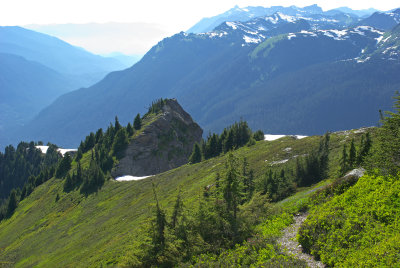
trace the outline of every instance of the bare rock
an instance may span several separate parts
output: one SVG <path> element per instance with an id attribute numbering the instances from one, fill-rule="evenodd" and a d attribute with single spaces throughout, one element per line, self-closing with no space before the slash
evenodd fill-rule
<path id="1" fill-rule="evenodd" d="M 190 115 L 186 112 L 182 108 L 175 99 L 167 99 L 161 111 L 149 125 L 145 126 L 141 133 L 132 139 L 127 147 L 124 156 L 115 167 L 112 172 L 112 176 L 115 177 L 126 175 L 141 176 L 153 175 L 159 173 L 178 167 L 187 163 L 195 142 L 200 142 L 203 131 L 198 124 L 194 122 Z"/>

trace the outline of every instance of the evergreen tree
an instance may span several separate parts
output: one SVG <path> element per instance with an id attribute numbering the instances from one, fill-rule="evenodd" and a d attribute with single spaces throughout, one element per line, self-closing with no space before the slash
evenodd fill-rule
<path id="1" fill-rule="evenodd" d="M 134 121 L 133 126 L 135 130 L 140 130 L 142 125 L 142 121 L 139 112 L 134 119 Z"/>
<path id="2" fill-rule="evenodd" d="M 242 170 L 243 186 L 244 186 L 243 190 L 245 195 L 245 199 L 242 201 L 249 201 L 251 198 L 253 194 L 254 188 L 254 173 L 252 169 L 249 169 L 249 165 L 246 157 L 244 157 L 243 160 L 242 166 Z"/>
<path id="3" fill-rule="evenodd" d="M 364 161 L 366 157 L 369 154 L 372 144 L 369 131 L 366 134 L 362 136 L 360 144 L 359 151 L 357 155 L 357 165 L 361 165 Z"/>
<path id="4" fill-rule="evenodd" d="M 178 219 L 181 215 L 183 211 L 183 204 L 181 198 L 181 193 L 179 190 L 177 197 L 174 207 L 173 212 L 171 218 L 171 226 L 172 230 L 173 228 L 174 230 L 178 223 Z"/>
<path id="5" fill-rule="evenodd" d="M 348 157 L 347 153 L 346 144 L 343 145 L 342 155 L 340 161 L 340 176 L 344 176 L 345 174 L 348 170 Z"/>
<path id="6" fill-rule="evenodd" d="M 95 135 L 95 143 L 100 143 L 102 139 L 104 134 L 103 135 L 103 131 L 101 127 L 100 129 L 98 129 Z"/>
<path id="7" fill-rule="evenodd" d="M 193 164 L 201 162 L 201 156 L 202 158 L 200 147 L 198 143 L 195 143 L 193 147 L 193 149 L 192 153 L 189 158 L 189 163 Z"/>
<path id="8" fill-rule="evenodd" d="M 264 139 L 264 132 L 261 130 L 256 131 L 253 135 L 253 138 L 257 141 L 265 140 Z"/>
<path id="9" fill-rule="evenodd" d="M 115 122 L 114 127 L 115 125 L 115 130 L 116 134 L 122 127 L 121 124 L 120 124 L 117 116 L 115 116 Z"/>
<path id="10" fill-rule="evenodd" d="M 239 208 L 239 204 L 241 203 L 242 193 L 242 189 L 240 181 L 240 176 L 238 170 L 237 171 L 238 165 L 237 160 L 231 151 L 229 152 L 226 163 L 225 162 L 226 168 L 226 172 L 222 191 L 224 200 L 226 204 L 226 209 L 228 216 L 228 220 L 230 224 L 232 236 L 234 243 L 237 239 L 238 235 L 238 228 L 237 215 Z"/>
<path id="11" fill-rule="evenodd" d="M 70 154 L 66 152 L 63 158 L 60 162 L 57 168 L 56 172 L 56 176 L 57 178 L 61 178 L 64 177 L 71 167 L 72 160 Z"/>
<path id="12" fill-rule="evenodd" d="M 319 151 L 318 149 L 319 172 L 318 176 L 314 182 L 319 181 L 326 178 L 328 173 L 329 153 L 330 134 L 328 131 L 323 137 L 320 142 Z"/>
<path id="13" fill-rule="evenodd" d="M 220 183 L 221 180 L 219 171 L 218 173 L 217 171 L 215 184 L 217 191 L 219 191 L 220 185 L 221 181 Z"/>
<path id="14" fill-rule="evenodd" d="M 378 128 L 377 135 L 377 140 L 374 152 L 371 159 L 369 159 L 369 168 L 375 169 L 379 170 L 382 174 L 386 175 L 388 174 L 396 176 L 400 170 L 400 100 L 400 96 L 399 92 L 396 92 L 396 96 L 394 98 L 394 112 L 385 112 L 385 117 L 382 116 L 381 122 L 382 126 Z"/>
<path id="15" fill-rule="evenodd" d="M 250 169 L 246 182 L 246 201 L 250 201 L 254 193 L 255 188 L 254 179 L 254 173 L 253 169 Z"/>
<path id="16" fill-rule="evenodd" d="M 224 150 L 225 153 L 233 149 L 234 147 L 234 141 L 233 132 L 228 130 L 227 135 L 225 139 L 223 144 Z"/>
<path id="17" fill-rule="evenodd" d="M 75 161 L 77 161 L 81 160 L 83 156 L 82 152 L 81 147 L 78 147 L 78 149 L 77 153 L 75 157 Z"/>
<path id="18" fill-rule="evenodd" d="M 17 193 L 15 189 L 13 189 L 10 194 L 8 201 L 7 209 L 6 214 L 7 217 L 11 217 L 17 207 L 18 203 L 17 197 Z"/>
<path id="19" fill-rule="evenodd" d="M 354 142 L 354 139 L 352 139 L 349 152 L 348 164 L 348 168 L 350 169 L 354 168 L 354 167 L 356 163 L 356 150 Z"/>
<path id="20" fill-rule="evenodd" d="M 83 175 L 80 161 L 78 161 L 77 166 L 76 180 L 77 184 L 81 184 L 83 180 Z"/>
<path id="21" fill-rule="evenodd" d="M 124 153 L 124 151 L 129 143 L 128 136 L 126 131 L 124 128 L 120 128 L 122 129 L 119 129 L 115 136 L 114 141 L 112 147 L 113 155 L 114 155 L 118 158 L 116 159 L 120 159 L 123 157 Z"/>
<path id="22" fill-rule="evenodd" d="M 129 122 L 126 128 L 126 130 L 129 136 L 132 136 L 134 132 L 134 130 L 130 122 Z"/>
<path id="23" fill-rule="evenodd" d="M 69 191 L 73 188 L 74 184 L 70 175 L 69 173 L 66 177 L 63 188 L 64 190 L 64 192 L 68 192 Z"/>
<path id="24" fill-rule="evenodd" d="M 299 157 L 296 160 L 295 174 L 296 178 L 296 182 L 299 184 L 304 180 L 305 172 L 304 167 Z"/>
<path id="25" fill-rule="evenodd" d="M 165 213 L 161 208 L 158 201 L 156 193 L 154 183 L 153 185 L 153 190 L 154 196 L 156 203 L 156 215 L 153 229 L 152 240 L 153 254 L 154 256 L 158 255 L 162 255 L 163 252 L 165 247 L 165 231 L 167 223 Z"/>

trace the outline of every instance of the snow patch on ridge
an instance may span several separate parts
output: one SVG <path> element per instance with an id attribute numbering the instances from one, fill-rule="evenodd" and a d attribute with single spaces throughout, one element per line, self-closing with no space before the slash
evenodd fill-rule
<path id="1" fill-rule="evenodd" d="M 230 27 L 235 30 L 237 29 L 237 25 L 235 23 L 231 22 L 226 22 L 226 25 Z"/>
<path id="2" fill-rule="evenodd" d="M 124 175 L 126 176 L 122 176 L 115 178 L 115 181 L 120 181 L 118 182 L 125 181 L 135 181 L 144 179 L 155 175 L 144 176 L 138 177 L 139 176 Z"/>
<path id="3" fill-rule="evenodd" d="M 260 43 L 261 41 L 262 40 L 258 38 L 254 38 L 244 35 L 243 38 L 246 43 Z"/>
<path id="4" fill-rule="evenodd" d="M 265 134 L 264 136 L 264 140 L 267 141 L 273 141 L 279 139 L 283 137 L 290 136 L 288 137 L 293 137 L 297 139 L 302 139 L 307 137 L 309 136 L 301 135 L 281 135 L 269 134 Z"/>
<path id="5" fill-rule="evenodd" d="M 275 165 L 283 164 L 289 161 L 289 159 L 283 159 L 285 160 L 273 161 L 269 164 L 272 166 Z"/>
<path id="6" fill-rule="evenodd" d="M 58 148 L 57 151 L 58 152 L 63 156 L 68 152 L 75 152 L 78 150 L 76 149 L 68 149 Z M 40 151 L 44 154 L 46 154 L 49 147 L 50 146 L 37 145 L 39 146 L 35 146 L 37 149 L 42 150 Z"/>
<path id="7" fill-rule="evenodd" d="M 291 39 L 296 37 L 296 34 L 292 33 L 289 33 L 288 38 L 287 36 L 288 40 L 292 40 Z"/>

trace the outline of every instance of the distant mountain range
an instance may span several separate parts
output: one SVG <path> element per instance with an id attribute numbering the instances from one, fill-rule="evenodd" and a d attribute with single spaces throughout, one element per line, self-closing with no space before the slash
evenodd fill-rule
<path id="1" fill-rule="evenodd" d="M 0 52 L 21 56 L 28 60 L 35 61 L 48 67 L 79 82 L 83 86 L 89 86 L 103 78 L 108 73 L 115 70 L 123 69 L 125 66 L 116 59 L 102 57 L 88 52 L 81 48 L 73 46 L 55 37 L 40 33 L 20 27 L 0 27 Z"/>
<path id="2" fill-rule="evenodd" d="M 71 45 L 57 38 L 18 27 L 0 27 L 0 110 L 0 144 L 7 144 L 8 138 L 12 130 L 24 124 L 34 117 L 39 111 L 48 105 L 59 96 L 65 93 L 82 87 L 91 85 L 100 80 L 108 73 L 114 70 L 123 69 L 125 65 L 113 58 L 107 58 L 92 54 L 80 48 Z"/>
<path id="3" fill-rule="evenodd" d="M 29 120 L 43 108 L 48 105 L 59 96 L 75 88 L 79 85 L 71 81 L 59 73 L 37 62 L 26 60 L 25 58 L 11 54 L 0 53 L 0 133 L 8 131 L 10 127 L 16 127 L 25 123 Z"/>
<path id="4" fill-rule="evenodd" d="M 365 19 L 363 25 L 358 26 L 359 20 L 350 15 L 338 12 L 332 15 L 306 13 L 300 16 L 287 14 L 280 11 L 271 15 L 254 18 L 246 22 L 224 22 L 211 32 L 198 34 L 179 33 L 158 43 L 134 66 L 123 71 L 110 73 L 103 80 L 89 88 L 67 93 L 41 112 L 38 116 L 18 133 L 19 138 L 54 142 L 62 146 L 77 146 L 84 135 L 114 121 L 115 114 L 124 123 L 131 121 L 137 112 L 144 113 L 147 104 L 160 97 L 176 97 L 182 105 L 206 131 L 219 131 L 225 126 L 241 118 L 248 121 L 253 129 L 261 129 L 269 133 L 279 133 L 320 134 L 328 130 L 338 130 L 374 125 L 379 121 L 378 109 L 387 110 L 391 108 L 391 99 L 396 89 L 400 88 L 400 62 L 394 59 L 400 48 L 392 45 L 399 36 L 397 29 L 384 33 L 385 29 L 373 28 L 371 20 Z M 396 11 L 384 13 L 379 17 L 397 19 Z"/>
<path id="5" fill-rule="evenodd" d="M 42 33 L 57 37 L 69 43 L 79 46 L 84 47 L 90 51 L 102 55 L 106 55 L 114 52 L 118 52 L 127 55 L 138 55 L 142 56 L 155 44 L 163 38 L 172 34 L 162 26 L 154 23 L 128 22 L 109 22 L 105 23 L 85 23 L 75 24 L 71 23 L 65 24 L 50 24 L 40 25 L 36 24 L 26 25 L 22 27 Z M 130 63 L 128 67 L 134 64 Z"/>
<path id="6" fill-rule="evenodd" d="M 281 6 L 263 7 L 249 7 L 241 8 L 237 6 L 223 13 L 213 17 L 208 18 L 204 18 L 187 31 L 189 33 L 205 33 L 213 30 L 222 23 L 228 21 L 236 21 L 245 22 L 257 17 L 268 16 L 272 15 L 278 12 L 291 16 L 301 17 L 302 16 L 313 16 L 317 15 L 330 16 L 348 16 L 352 17 L 352 21 L 357 20 L 370 15 L 378 10 L 374 9 L 360 10 L 355 10 L 345 7 L 334 9 L 324 12 L 318 5 L 312 5 L 301 8 L 295 6 L 285 7 Z"/>

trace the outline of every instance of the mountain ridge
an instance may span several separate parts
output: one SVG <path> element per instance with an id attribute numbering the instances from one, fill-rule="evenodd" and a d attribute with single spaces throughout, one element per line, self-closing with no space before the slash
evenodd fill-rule
<path id="1" fill-rule="evenodd" d="M 346 68 L 355 74 L 360 72 L 372 79 L 371 83 L 378 91 L 379 77 L 370 74 L 372 68 L 361 68 L 364 63 L 357 62 L 356 58 L 373 53 L 377 48 L 377 43 L 384 33 L 369 26 L 357 26 L 340 30 L 303 30 L 292 34 L 290 26 L 286 33 L 255 43 L 249 43 L 243 46 L 244 41 L 241 34 L 235 35 L 239 29 L 230 27 L 230 33 L 225 35 L 179 33 L 158 43 L 134 66 L 124 71 L 111 73 L 102 81 L 91 87 L 65 95 L 41 112 L 38 116 L 23 132 L 33 134 L 29 137 L 41 140 L 49 140 L 63 146 L 77 146 L 82 134 L 107 125 L 117 115 L 123 123 L 132 120 L 129 115 L 144 111 L 143 104 L 161 96 L 168 98 L 178 98 L 182 105 L 207 132 L 221 130 L 218 126 L 228 125 L 241 116 L 249 122 L 252 128 L 262 129 L 266 132 L 301 132 L 305 134 L 320 134 L 324 132 L 324 128 L 305 129 L 308 112 L 314 109 L 302 106 L 301 119 L 288 122 L 287 114 L 292 114 L 289 107 L 293 105 L 290 92 L 279 101 L 269 94 L 270 84 L 277 88 L 284 87 L 273 82 L 277 77 L 292 73 L 301 73 L 305 76 L 290 81 L 295 84 L 297 80 L 303 81 L 302 90 L 307 90 L 307 85 L 314 79 L 320 79 L 311 73 L 296 70 L 319 64 L 329 77 L 329 68 L 338 68 L 335 72 L 340 73 L 345 61 L 350 61 Z M 355 119 L 354 125 L 339 120 L 336 128 L 332 130 L 374 125 L 378 121 L 374 115 L 367 120 Z M 385 92 L 385 100 L 378 109 L 390 109 L 390 100 L 397 83 L 395 78 L 387 77 L 390 85 Z M 387 72 L 391 73 L 398 68 L 397 62 L 388 61 Z M 331 93 L 320 94 L 314 89 L 315 97 L 328 100 Z M 278 104 L 283 102 L 289 105 L 268 113 L 270 105 L 276 109 Z M 268 105 L 251 105 L 250 102 L 259 103 L 258 99 L 268 100 Z M 345 90 L 347 81 L 339 81 L 338 90 Z M 318 120 L 322 120 L 322 113 L 334 120 L 326 109 L 324 113 L 318 112 Z M 354 91 L 362 94 L 363 90 L 355 85 Z M 277 116 L 276 112 L 282 109 L 286 111 Z M 354 78 L 343 75 L 353 83 Z M 272 118 L 280 118 L 281 122 L 277 122 Z M 314 108 L 325 109 L 317 104 Z M 60 107 L 68 107 L 68 113 L 64 112 L 65 108 Z M 335 87 L 325 86 L 333 91 Z M 257 112 L 253 112 L 255 107 L 259 107 Z M 363 116 L 358 111 L 357 116 Z M 245 106 L 251 108 L 246 111 Z M 367 64 L 372 66 L 374 62 Z M 21 139 L 30 138 L 26 136 Z"/>

